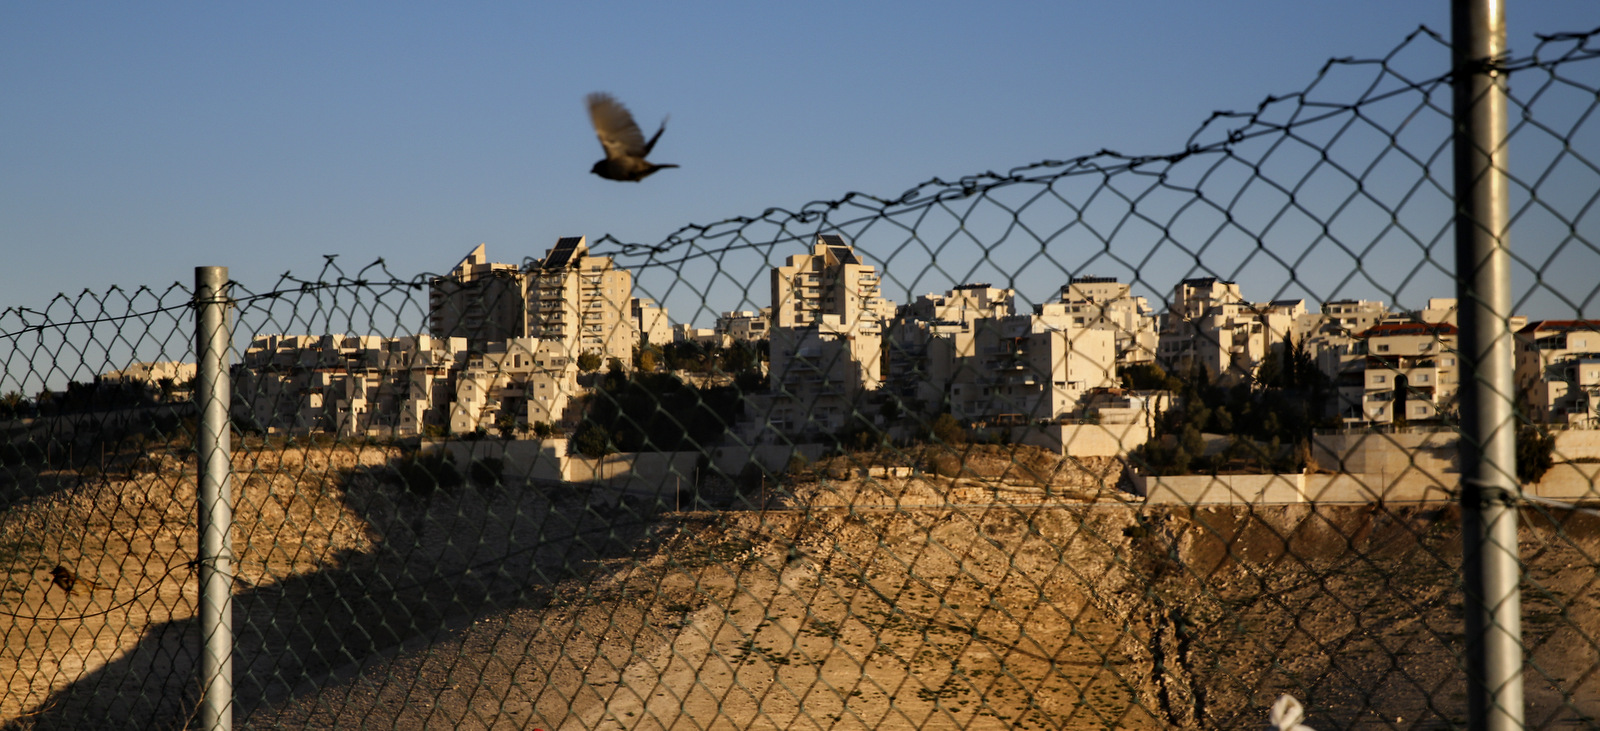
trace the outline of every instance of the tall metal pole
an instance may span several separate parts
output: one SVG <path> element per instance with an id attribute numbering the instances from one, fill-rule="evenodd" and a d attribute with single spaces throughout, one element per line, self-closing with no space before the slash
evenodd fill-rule
<path id="1" fill-rule="evenodd" d="M 1461 387 L 1463 564 L 1466 610 L 1469 728 L 1499 731 L 1523 728 L 1523 651 L 1520 626 L 1520 565 L 1517 541 L 1519 485 L 1515 467 L 1515 422 L 1508 222 L 1506 79 L 1500 65 L 1505 53 L 1504 0 L 1452 0 L 1455 222 L 1457 278 L 1462 372 L 1471 376 Z"/>
<path id="2" fill-rule="evenodd" d="M 223 731 L 232 728 L 233 676 L 232 575 L 231 444 L 229 425 L 230 387 L 227 362 L 231 339 L 227 267 L 197 267 L 195 288 L 197 376 L 195 395 L 201 409 L 197 437 L 198 471 L 198 526 L 200 535 L 198 560 L 200 588 L 199 619 L 201 638 L 200 677 L 202 691 L 198 719 L 200 729 Z"/>

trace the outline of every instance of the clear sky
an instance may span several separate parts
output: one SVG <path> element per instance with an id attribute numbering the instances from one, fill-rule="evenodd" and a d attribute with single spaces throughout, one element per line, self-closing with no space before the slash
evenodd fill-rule
<path id="1" fill-rule="evenodd" d="M 890 197 L 934 175 L 944 179 L 1110 149 L 1133 155 L 1175 152 L 1214 109 L 1252 109 L 1264 96 L 1303 90 L 1328 57 L 1380 57 L 1420 24 L 1448 34 L 1447 0 L 1176 2 L 716 3 L 91 3 L 0 3 L 0 306 L 40 306 L 56 293 L 191 280 L 196 265 L 226 265 L 238 281 L 265 286 L 285 270 L 311 277 L 329 253 L 353 269 L 380 257 L 399 275 L 444 271 L 480 241 L 498 262 L 539 255 L 560 236 L 612 234 L 625 241 L 655 242 L 685 224 L 710 222 L 860 191 Z M 604 181 L 587 172 L 601 153 L 582 105 L 585 93 L 609 90 L 632 109 L 647 133 L 668 113 L 672 119 L 652 158 L 683 165 L 635 185 Z M 1600 24 L 1600 6 L 1589 0 L 1513 0 L 1507 13 L 1513 54 L 1531 52 L 1535 33 L 1588 30 Z"/>

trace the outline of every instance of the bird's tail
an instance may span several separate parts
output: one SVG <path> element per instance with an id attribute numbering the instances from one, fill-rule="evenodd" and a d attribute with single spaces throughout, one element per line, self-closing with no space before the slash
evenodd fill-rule
<path id="1" fill-rule="evenodd" d="M 659 139 L 664 132 L 667 121 L 670 119 L 670 114 L 664 117 L 658 130 L 648 141 L 644 147 L 641 157 L 647 157 L 653 149 Z M 664 168 L 669 166 L 660 166 Z"/>

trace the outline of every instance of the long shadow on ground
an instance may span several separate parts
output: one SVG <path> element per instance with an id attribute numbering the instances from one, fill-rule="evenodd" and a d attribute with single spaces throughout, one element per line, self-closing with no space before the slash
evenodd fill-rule
<path id="1" fill-rule="evenodd" d="M 478 487 L 468 484 L 413 499 L 376 499 L 351 492 L 347 501 L 377 539 L 374 552 L 339 554 L 326 569 L 239 591 L 234 596 L 236 720 L 246 720 L 257 710 L 291 702 L 394 652 L 425 647 L 453 627 L 510 608 L 542 606 L 558 583 L 588 576 L 603 560 L 628 554 L 646 545 L 661 505 L 603 501 L 601 496 L 576 485 L 548 483 Z M 132 651 L 51 696 L 37 713 L 6 725 L 5 729 L 179 728 L 192 724 L 198 701 L 199 622 L 192 619 L 152 625 Z M 393 474 L 391 466 L 373 470 Z"/>

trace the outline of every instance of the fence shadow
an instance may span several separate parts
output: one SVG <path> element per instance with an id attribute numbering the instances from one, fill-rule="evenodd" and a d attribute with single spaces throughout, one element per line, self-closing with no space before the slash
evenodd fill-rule
<path id="1" fill-rule="evenodd" d="M 371 552 L 344 551 L 324 559 L 327 568 L 240 590 L 234 595 L 236 720 L 278 705 L 307 701 L 304 697 L 385 659 L 433 644 L 438 638 L 481 617 L 519 607 L 541 607 L 563 581 L 581 583 L 608 559 L 628 555 L 644 546 L 664 506 L 646 501 L 622 501 L 577 485 L 477 483 L 465 478 L 459 485 L 437 486 L 421 493 L 350 489 L 344 501 L 375 539 Z M 6 729 L 95 728 L 180 728 L 190 724 L 198 702 L 199 622 L 192 618 L 149 625 L 137 645 L 121 657 L 55 693 L 32 714 L 7 724 Z M 393 463 L 351 470 L 337 478 L 348 485 L 392 484 L 402 469 Z"/>

